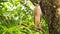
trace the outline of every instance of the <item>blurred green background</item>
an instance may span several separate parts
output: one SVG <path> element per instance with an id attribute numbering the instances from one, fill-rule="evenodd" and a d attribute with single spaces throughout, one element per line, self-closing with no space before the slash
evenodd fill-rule
<path id="1" fill-rule="evenodd" d="M 31 28 L 32 25 L 36 25 L 34 23 L 34 14 L 33 16 L 34 11 L 33 10 L 35 6 L 28 0 L 0 0 L 0 34 L 43 34 L 43 32 L 38 31 L 40 30 L 35 30 Z M 48 25 L 45 20 L 46 20 L 44 15 L 41 21 L 41 25 L 42 27 L 46 32 L 46 34 L 49 34 L 48 29 Z"/>

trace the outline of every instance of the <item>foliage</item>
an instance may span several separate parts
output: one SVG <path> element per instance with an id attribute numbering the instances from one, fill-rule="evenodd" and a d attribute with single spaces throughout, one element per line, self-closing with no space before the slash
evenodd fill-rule
<path id="1" fill-rule="evenodd" d="M 33 14 L 34 5 L 28 0 L 22 0 L 24 1 L 20 0 L 6 0 L 6 2 L 0 1 L 0 34 L 39 34 L 39 30 L 34 30 L 31 28 L 29 27 L 33 25 L 34 25 L 34 21 Z M 47 33 L 48 34 L 48 26 L 45 21 L 45 17 L 41 20 L 42 26 L 46 31 Z M 42 34 L 43 34 L 43 33 L 42 32 Z"/>

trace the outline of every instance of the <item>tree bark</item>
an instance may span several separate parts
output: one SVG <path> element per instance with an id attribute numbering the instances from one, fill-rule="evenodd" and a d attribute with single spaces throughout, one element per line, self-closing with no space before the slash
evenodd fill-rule
<path id="1" fill-rule="evenodd" d="M 46 0 L 48 1 L 44 0 L 46 1 L 41 1 L 41 5 L 40 3 L 43 13 L 44 12 L 45 17 L 46 15 L 46 20 L 49 26 L 49 34 L 60 34 L 60 0 Z M 45 3 L 45 5 L 42 4 Z"/>

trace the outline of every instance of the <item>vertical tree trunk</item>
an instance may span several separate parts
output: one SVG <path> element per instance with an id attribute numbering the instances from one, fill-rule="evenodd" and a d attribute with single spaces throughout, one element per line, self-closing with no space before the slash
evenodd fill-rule
<path id="1" fill-rule="evenodd" d="M 43 12 L 46 17 L 46 20 L 49 26 L 49 34 L 60 34 L 60 0 L 46 0 L 48 1 L 44 0 L 46 1 L 41 1 L 41 3 L 40 4 Z M 44 5 L 43 6 L 43 4 L 44 4 Z"/>

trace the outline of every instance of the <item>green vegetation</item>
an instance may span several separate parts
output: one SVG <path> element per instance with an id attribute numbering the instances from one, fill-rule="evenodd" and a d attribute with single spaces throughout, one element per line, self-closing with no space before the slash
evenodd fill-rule
<path id="1" fill-rule="evenodd" d="M 34 24 L 33 12 L 34 6 L 30 1 L 26 0 L 5 0 L 7 1 L 2 0 L 4 1 L 0 0 L 0 34 L 39 34 L 39 31 L 40 30 L 35 30 L 31 28 L 32 24 L 33 26 Z M 46 33 L 48 34 L 48 26 L 45 21 L 45 17 L 43 17 L 42 21 L 41 19 L 42 28 L 45 29 Z M 42 34 L 44 33 L 42 33 L 40 32 Z"/>

